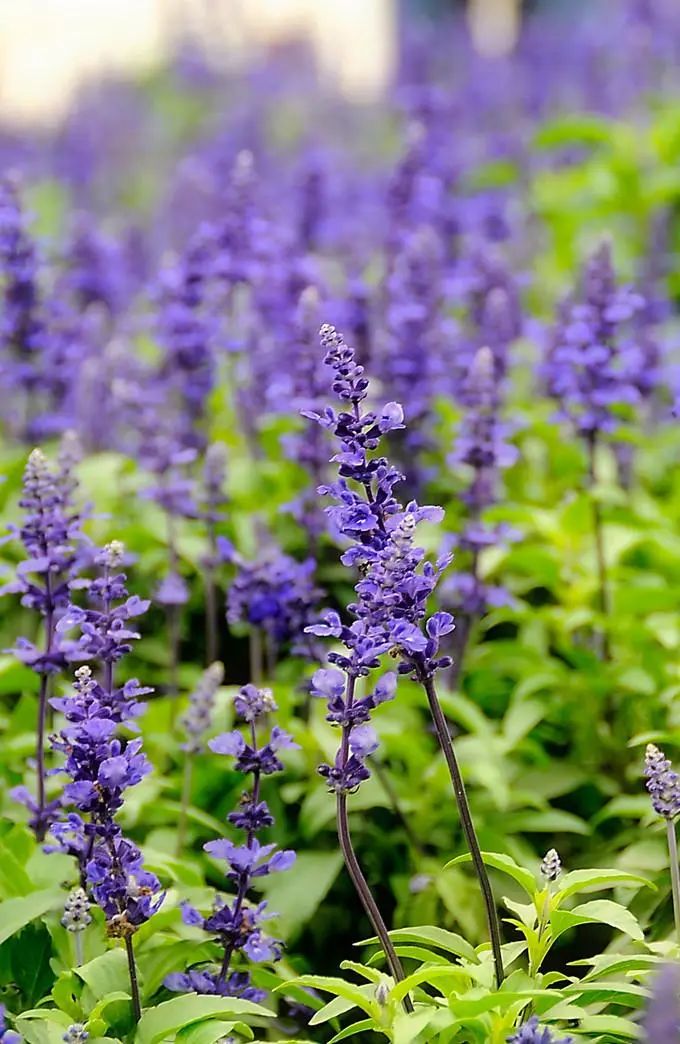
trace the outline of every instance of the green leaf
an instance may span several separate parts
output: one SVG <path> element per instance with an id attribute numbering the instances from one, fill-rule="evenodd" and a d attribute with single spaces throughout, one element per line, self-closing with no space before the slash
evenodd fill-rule
<path id="1" fill-rule="evenodd" d="M 29 896 L 8 899 L 0 903 L 0 943 L 5 941 L 33 920 L 62 905 L 64 900 L 64 892 L 60 889 L 51 889 L 35 892 Z"/>
<path id="2" fill-rule="evenodd" d="M 571 913 L 580 916 L 584 916 L 615 928 L 634 939 L 638 941 L 644 941 L 644 934 L 636 918 L 626 907 L 610 900 L 601 899 L 588 902 L 574 908 Z"/>
<path id="3" fill-rule="evenodd" d="M 644 886 L 652 888 L 656 887 L 649 880 L 639 875 L 615 869 L 584 869 L 569 872 L 561 879 L 559 891 L 556 896 L 557 902 L 560 903 L 570 896 L 589 889 L 602 890 L 619 886 L 637 887 Z"/>
<path id="4" fill-rule="evenodd" d="M 316 1012 L 310 1021 L 310 1024 L 319 1025 L 336 1018 L 345 1013 L 351 1010 L 356 1006 L 353 1002 L 341 997 L 335 997 Z"/>
<path id="5" fill-rule="evenodd" d="M 532 899 L 536 889 L 536 880 L 534 874 L 527 869 L 518 865 L 512 857 L 501 853 L 489 852 L 482 852 L 482 857 L 485 864 L 503 872 L 514 879 Z M 445 865 L 445 869 L 463 863 L 471 862 L 471 857 L 468 852 L 450 861 Z"/>
<path id="6" fill-rule="evenodd" d="M 225 998 L 195 995 L 187 995 L 174 998 L 146 1011 L 139 1022 L 135 1038 L 135 1044 L 156 1044 L 184 1027 L 209 1018 L 235 1015 L 272 1018 L 274 1013 L 259 1005 L 239 998 Z"/>
<path id="7" fill-rule="evenodd" d="M 643 941 L 644 936 L 637 920 L 629 910 L 617 903 L 607 900 L 597 900 L 581 905 L 570 911 L 557 910 L 553 912 L 550 919 L 553 935 L 555 939 L 569 929 L 585 923 L 602 923 L 613 927 L 639 941 Z"/>
<path id="8" fill-rule="evenodd" d="M 178 1031 L 175 1037 L 176 1044 L 211 1044 L 227 1036 L 235 1028 L 240 1034 L 252 1039 L 252 1030 L 244 1024 L 213 1019 L 201 1021 Z"/>
<path id="9" fill-rule="evenodd" d="M 580 1030 L 585 1033 L 600 1034 L 609 1034 L 618 1039 L 622 1037 L 626 1040 L 643 1040 L 643 1033 L 640 1027 L 629 1020 L 618 1016 L 606 1015 L 587 1015 L 580 1023 Z"/>
<path id="10" fill-rule="evenodd" d="M 369 1018 L 352 1024 L 333 1036 L 328 1044 L 337 1044 L 341 1041 L 352 1037 L 360 1032 L 369 1031 L 374 1028 L 375 1021 Z"/>
<path id="11" fill-rule="evenodd" d="M 130 993 L 129 973 L 126 955 L 122 948 L 115 948 L 76 968 L 75 973 L 87 986 L 95 1002 L 100 1000 L 113 993 Z"/>
<path id="12" fill-rule="evenodd" d="M 289 940 L 312 918 L 335 880 L 342 865 L 342 856 L 340 852 L 302 852 L 297 856 L 294 874 L 274 874 L 262 881 L 262 888 L 271 909 L 277 911 L 277 925 L 281 936 Z"/>
<path id="13" fill-rule="evenodd" d="M 359 976 L 373 983 L 378 983 L 384 978 L 383 973 L 374 968 L 368 967 L 360 963 L 349 960 L 343 960 L 340 966 L 342 970 L 349 970 L 353 971 Z"/>
<path id="14" fill-rule="evenodd" d="M 33 886 L 29 877 L 24 868 L 16 857 L 4 843 L 0 847 L 0 892 L 5 897 L 25 896 L 31 892 Z"/>
<path id="15" fill-rule="evenodd" d="M 390 938 L 394 941 L 422 943 L 432 945 L 463 958 L 473 963 L 479 963 L 479 959 L 473 946 L 456 933 L 434 926 L 415 926 L 417 927 L 395 929 L 389 932 Z M 358 946 L 379 944 L 378 937 L 372 937 L 354 944 Z"/>
<path id="16" fill-rule="evenodd" d="M 364 1011 L 367 1015 L 374 1016 L 377 1008 L 376 1003 L 373 999 L 374 993 L 374 986 L 370 984 L 365 986 L 358 986 L 338 977 L 307 975 L 295 979 L 294 984 L 298 986 L 308 986 L 331 994 L 346 1001 Z M 310 1021 L 310 1025 L 314 1024 L 319 1012 L 317 1012 Z M 278 989 L 284 989 L 287 984 L 283 984 Z"/>

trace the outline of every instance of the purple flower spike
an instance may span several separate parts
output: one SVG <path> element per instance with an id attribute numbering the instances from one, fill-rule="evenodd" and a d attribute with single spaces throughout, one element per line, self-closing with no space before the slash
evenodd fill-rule
<path id="1" fill-rule="evenodd" d="M 642 1022 L 645 1033 L 645 1044 L 658 1044 L 662 1042 L 670 1044 L 680 1044 L 680 967 L 675 963 L 667 963 L 655 975 L 652 981 L 652 992 Z"/>
<path id="2" fill-rule="evenodd" d="M 266 911 L 266 903 L 253 904 L 247 897 L 257 880 L 272 873 L 288 870 L 296 860 L 294 851 L 277 849 L 275 844 L 261 844 L 256 835 L 275 823 L 265 801 L 259 796 L 262 777 L 284 770 L 276 751 L 298 747 L 287 733 L 275 726 L 268 730 L 268 740 L 262 745 L 257 729 L 276 708 L 271 692 L 248 685 L 242 688 L 234 701 L 236 713 L 246 723 L 246 736 L 236 729 L 208 741 L 211 751 L 235 758 L 235 770 L 253 777 L 252 789 L 244 791 L 237 809 L 228 816 L 228 823 L 245 833 L 245 843 L 238 844 L 227 838 L 216 839 L 203 846 L 214 859 L 226 861 L 225 876 L 232 884 L 235 897 L 229 901 L 217 894 L 211 913 L 205 916 L 187 904 L 182 905 L 184 923 L 202 929 L 219 941 L 225 952 L 219 971 L 204 969 L 169 975 L 164 984 L 175 992 L 192 992 L 261 999 L 266 995 L 252 986 L 249 972 L 231 972 L 231 961 L 240 953 L 254 963 L 279 961 L 283 944 L 267 936 L 261 927 L 270 915 Z"/>
<path id="3" fill-rule="evenodd" d="M 537 1017 L 533 1016 L 514 1034 L 508 1038 L 508 1044 L 573 1044 L 573 1038 L 569 1037 L 557 1039 L 549 1028 L 541 1028 Z"/>
<path id="4" fill-rule="evenodd" d="M 649 792 L 654 810 L 660 816 L 668 820 L 675 820 L 680 814 L 680 777 L 672 768 L 671 763 L 659 748 L 652 744 L 648 744 L 646 748 L 644 773 L 646 778 L 646 785 Z"/>

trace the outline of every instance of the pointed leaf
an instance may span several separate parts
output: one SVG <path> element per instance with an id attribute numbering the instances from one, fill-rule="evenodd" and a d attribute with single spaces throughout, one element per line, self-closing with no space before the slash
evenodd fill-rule
<path id="1" fill-rule="evenodd" d="M 530 870 L 520 866 L 509 856 L 501 853 L 487 852 L 482 852 L 482 857 L 485 864 L 505 873 L 514 879 L 532 899 L 537 887 L 536 878 Z M 471 857 L 468 852 L 448 862 L 443 869 L 471 861 Z"/>
<path id="2" fill-rule="evenodd" d="M 174 998 L 146 1011 L 138 1024 L 134 1044 L 155 1044 L 176 1033 L 182 1028 L 212 1017 L 244 1016 L 248 1015 L 267 1018 L 273 1017 L 273 1013 L 259 1004 L 236 998 L 202 996 L 194 994 Z"/>

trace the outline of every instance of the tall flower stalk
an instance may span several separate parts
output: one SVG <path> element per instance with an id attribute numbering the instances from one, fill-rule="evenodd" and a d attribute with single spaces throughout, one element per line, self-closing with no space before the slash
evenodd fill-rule
<path id="1" fill-rule="evenodd" d="M 399 673 L 411 676 L 423 686 L 441 748 L 449 771 L 463 829 L 479 882 L 486 911 L 497 983 L 504 977 L 498 917 L 489 880 L 481 854 L 456 754 L 435 687 L 436 672 L 451 665 L 449 657 L 439 655 L 440 640 L 454 630 L 453 616 L 442 611 L 425 620 L 427 602 L 451 556 L 443 556 L 434 564 L 425 560 L 425 551 L 414 543 L 417 526 L 422 521 L 439 521 L 444 513 L 439 508 L 419 506 L 414 500 L 404 507 L 394 496 L 394 487 L 403 478 L 385 457 L 374 455 L 385 433 L 402 428 L 405 415 L 399 403 L 388 402 L 379 413 L 363 409 L 369 383 L 354 354 L 334 327 L 323 326 L 320 335 L 326 363 L 333 372 L 333 390 L 346 408 L 337 413 L 329 407 L 321 414 L 307 414 L 332 432 L 341 444 L 333 459 L 339 467 L 339 480 L 319 490 L 336 502 L 327 509 L 334 527 L 351 542 L 341 559 L 346 566 L 359 568 L 362 577 L 355 586 L 356 600 L 348 608 L 355 622 L 345 626 L 336 612 L 327 613 L 324 622 L 311 628 L 312 633 L 339 638 L 349 654 L 331 653 L 328 658 L 347 675 L 344 703 L 343 740 L 334 768 L 322 770 L 338 790 L 338 819 L 341 844 L 346 844 L 349 834 L 346 813 L 346 794 L 366 777 L 363 755 L 378 746 L 363 718 L 358 750 L 352 749 L 356 679 L 379 665 L 381 657 L 388 652 L 399 660 Z M 358 890 L 364 902 L 363 889 L 358 881 Z"/>
<path id="2" fill-rule="evenodd" d="M 651 743 L 646 747 L 644 772 L 646 779 L 646 786 L 649 793 L 654 811 L 665 820 L 667 836 L 676 938 L 680 946 L 680 865 L 678 859 L 678 852 L 675 821 L 680 814 L 680 777 L 673 769 L 671 763 L 660 749 Z"/>
<path id="3" fill-rule="evenodd" d="M 138 1021 L 142 1012 L 133 943 L 134 932 L 157 911 L 163 899 L 157 877 L 144 869 L 141 851 L 124 836 L 115 818 L 123 803 L 124 791 L 140 782 L 152 768 L 141 750 L 142 739 L 126 739 L 118 734 L 123 726 L 136 732 L 135 721 L 144 709 L 137 697 L 151 691 L 132 679 L 119 686 L 114 676 L 115 667 L 139 636 L 128 622 L 147 610 L 149 602 L 127 594 L 125 574 L 118 570 L 124 556 L 124 547 L 118 540 L 105 546 L 95 559 L 101 575 L 86 584 L 89 606 L 86 610 L 73 604 L 60 620 L 59 629 L 64 632 L 77 628 L 81 634 L 65 646 L 70 659 L 95 661 L 101 668 L 101 683 L 96 680 L 89 665 L 78 667 L 72 695 L 52 700 L 52 705 L 65 716 L 67 724 L 52 741 L 54 749 L 65 756 L 64 771 L 71 780 L 64 789 L 63 806 L 74 805 L 76 810 L 50 827 L 58 849 L 74 856 L 78 866 L 81 886 L 104 911 L 108 936 L 123 939 L 127 955 L 134 1021 Z"/>
<path id="4" fill-rule="evenodd" d="M 19 504 L 25 513 L 23 524 L 15 531 L 23 544 L 27 557 L 17 568 L 15 580 L 4 586 L 3 593 L 19 593 L 23 605 L 37 612 L 43 621 L 43 641 L 42 648 L 25 638 L 18 638 L 14 651 L 17 657 L 39 676 L 38 712 L 36 731 L 36 794 L 32 796 L 24 786 L 14 791 L 15 797 L 27 806 L 32 814 L 30 824 L 39 841 L 43 840 L 59 805 L 58 801 L 48 802 L 46 795 L 45 734 L 51 676 L 64 668 L 66 660 L 57 631 L 57 623 L 69 602 L 69 583 L 73 581 L 81 563 L 82 542 L 79 516 L 73 507 L 72 498 L 75 484 L 70 469 L 52 467 L 40 449 L 34 449 L 29 456 L 24 474 L 22 494 Z"/>
<path id="5" fill-rule="evenodd" d="M 453 604 L 461 610 L 456 629 L 455 656 L 451 670 L 453 688 L 459 679 L 470 634 L 476 620 L 491 608 L 508 602 L 508 595 L 504 588 L 485 583 L 480 575 L 480 557 L 483 550 L 499 543 L 508 535 L 507 527 L 485 523 L 482 516 L 485 509 L 496 501 L 499 471 L 513 464 L 517 458 L 517 449 L 507 442 L 509 427 L 500 417 L 501 396 L 499 383 L 502 373 L 490 347 L 484 346 L 477 350 L 460 391 L 466 410 L 451 458 L 451 464 L 466 466 L 470 472 L 470 480 L 462 498 L 467 506 L 468 518 L 458 541 L 459 548 L 470 557 L 468 571 L 457 571 L 443 586 L 444 595 L 453 598 Z"/>
<path id="6" fill-rule="evenodd" d="M 277 709 L 270 692 L 247 684 L 234 699 L 235 712 L 245 724 L 245 735 L 237 729 L 209 741 L 209 747 L 216 753 L 234 757 L 236 771 L 252 777 L 252 785 L 242 793 L 238 808 L 227 816 L 229 824 L 246 835 L 244 844 L 237 844 L 226 838 L 209 842 L 203 847 L 214 858 L 227 861 L 226 877 L 234 887 L 235 895 L 229 902 L 222 896 L 216 896 L 211 914 L 204 916 L 187 902 L 181 907 L 185 924 L 201 928 L 219 941 L 224 951 L 218 970 L 196 969 L 167 976 L 165 985 L 173 991 L 238 997 L 255 1001 L 263 999 L 264 991 L 251 985 L 250 972 L 233 969 L 233 958 L 241 953 L 253 963 L 274 962 L 281 958 L 282 944 L 264 933 L 262 926 L 269 916 L 266 902 L 252 903 L 248 895 L 259 879 L 271 873 L 284 871 L 294 864 L 295 852 L 288 850 L 278 850 L 274 844 L 261 844 L 257 835 L 274 824 L 274 820 L 261 794 L 262 778 L 284 770 L 278 755 L 279 751 L 298 747 L 292 738 L 277 726 L 266 726 L 266 717 Z"/>
<path id="7" fill-rule="evenodd" d="M 559 417 L 568 421 L 584 442 L 587 454 L 587 489 L 591 504 L 593 536 L 597 566 L 598 604 L 601 620 L 600 644 L 603 660 L 611 657 L 609 626 L 611 613 L 608 574 L 605 551 L 604 526 L 597 490 L 597 460 L 600 447 L 619 425 L 618 412 L 622 406 L 635 404 L 640 401 L 638 356 L 623 339 L 626 327 L 644 306 L 644 299 L 628 287 L 618 285 L 609 243 L 604 242 L 586 262 L 578 291 L 560 308 L 560 321 L 552 337 L 544 367 L 544 375 L 549 394 L 559 402 Z"/>

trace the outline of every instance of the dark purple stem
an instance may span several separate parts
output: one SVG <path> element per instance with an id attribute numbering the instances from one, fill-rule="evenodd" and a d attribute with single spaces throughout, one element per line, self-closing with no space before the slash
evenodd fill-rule
<path id="1" fill-rule="evenodd" d="M 352 845 L 347 808 L 347 793 L 337 792 L 337 827 L 340 846 L 347 869 L 358 896 L 375 933 L 378 937 L 393 978 L 398 982 L 405 978 L 403 968 L 390 938 L 388 930 L 362 871 Z M 349 757 L 349 738 L 350 726 L 344 725 L 342 733 L 339 769 L 343 769 Z M 348 677 L 346 705 L 348 709 L 352 706 L 354 696 L 355 682 L 354 677 Z M 408 994 L 403 1001 L 404 1010 L 409 1013 L 414 1010 Z"/>
<path id="2" fill-rule="evenodd" d="M 477 837 L 462 776 L 447 723 L 436 692 L 433 678 L 428 675 L 419 679 L 424 687 L 441 749 L 447 763 L 462 826 L 484 902 L 495 970 L 496 985 L 499 989 L 504 979 L 501 936 L 499 921 L 492 889 Z"/>

